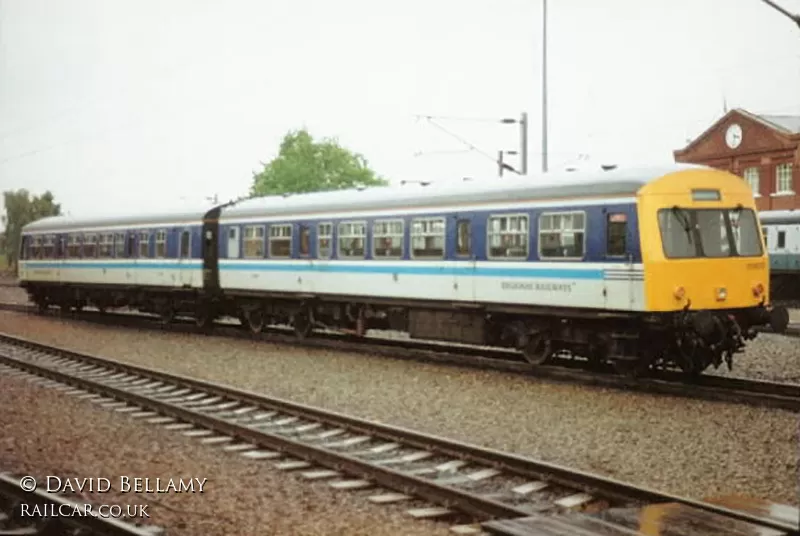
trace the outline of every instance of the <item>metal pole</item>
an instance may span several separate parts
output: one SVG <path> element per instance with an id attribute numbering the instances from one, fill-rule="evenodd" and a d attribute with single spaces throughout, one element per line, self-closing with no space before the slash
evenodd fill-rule
<path id="1" fill-rule="evenodd" d="M 548 172 L 548 147 L 547 102 L 547 0 L 543 0 L 543 23 L 542 46 L 543 55 L 542 58 L 542 172 Z"/>
<path id="2" fill-rule="evenodd" d="M 800 15 L 796 15 L 783 8 L 770 0 L 761 0 L 765 3 L 774 9 L 778 11 L 796 23 L 800 28 Z"/>
<path id="3" fill-rule="evenodd" d="M 501 177 L 503 176 L 504 166 L 504 151 L 499 149 L 498 154 L 498 164 L 499 168 L 498 171 L 498 176 Z"/>
<path id="4" fill-rule="evenodd" d="M 520 153 L 521 165 L 521 174 L 526 176 L 528 168 L 528 116 L 526 112 L 521 113 L 520 126 L 520 137 L 521 149 Z"/>

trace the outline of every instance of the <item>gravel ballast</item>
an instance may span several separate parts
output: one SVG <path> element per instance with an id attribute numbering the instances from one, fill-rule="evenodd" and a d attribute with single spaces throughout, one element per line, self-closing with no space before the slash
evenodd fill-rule
<path id="1" fill-rule="evenodd" d="M 0 442 L 0 470 L 33 476 L 44 487 L 47 475 L 74 478 L 105 477 L 112 482 L 112 492 L 69 496 L 78 503 L 117 504 L 123 508 L 147 505 L 148 523 L 167 528 L 170 535 L 236 536 L 289 535 L 452 535 L 447 524 L 413 520 L 398 506 L 377 506 L 356 495 L 332 490 L 324 483 L 303 481 L 299 476 L 274 470 L 267 461 L 252 461 L 165 430 L 30 383 L 0 374 L 0 428 L 3 432 Z M 120 476 L 160 479 L 206 479 L 202 493 L 120 493 Z"/>
<path id="2" fill-rule="evenodd" d="M 518 375 L 441 365 L 233 339 L 120 328 L 3 312 L 0 316 L 0 330 L 48 343 L 231 385 L 308 404 L 559 463 L 681 495 L 700 498 L 721 494 L 739 493 L 797 505 L 797 416 L 791 412 L 569 385 L 548 383 Z"/>

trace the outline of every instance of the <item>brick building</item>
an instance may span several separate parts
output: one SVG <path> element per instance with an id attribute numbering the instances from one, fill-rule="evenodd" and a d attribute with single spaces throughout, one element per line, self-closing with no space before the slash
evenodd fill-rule
<path id="1" fill-rule="evenodd" d="M 752 187 L 756 195 L 756 202 L 759 210 L 800 209 L 800 116 L 757 115 L 741 109 L 734 109 L 723 116 L 684 148 L 674 151 L 675 162 L 702 164 L 732 172 L 744 178 Z"/>

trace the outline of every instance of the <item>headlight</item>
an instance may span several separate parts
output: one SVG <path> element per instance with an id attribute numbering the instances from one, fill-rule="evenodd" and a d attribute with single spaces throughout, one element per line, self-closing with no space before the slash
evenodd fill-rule
<path id="1" fill-rule="evenodd" d="M 718 288 L 716 291 L 716 297 L 717 301 L 725 301 L 727 298 L 727 290 L 724 288 Z"/>

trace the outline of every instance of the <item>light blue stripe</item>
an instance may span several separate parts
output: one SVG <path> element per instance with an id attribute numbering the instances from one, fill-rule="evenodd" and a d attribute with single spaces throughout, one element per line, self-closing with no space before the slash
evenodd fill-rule
<path id="1" fill-rule="evenodd" d="M 334 261 L 323 264 L 309 264 L 305 263 L 291 264 L 267 262 L 255 263 L 251 262 L 243 263 L 226 261 L 220 263 L 220 271 L 299 272 L 333 273 L 342 274 L 395 274 L 402 275 L 463 276 L 525 278 L 573 279 L 588 280 L 602 280 L 604 276 L 603 268 L 589 268 L 585 269 L 550 267 L 537 267 L 534 262 L 528 267 L 506 267 L 500 266 L 488 267 L 454 266 L 456 267 L 392 264 L 375 261 L 357 265 L 340 264 Z M 103 268 L 107 269 L 164 270 L 173 270 L 190 268 L 198 270 L 201 266 L 198 261 L 189 264 L 167 263 L 115 263 L 86 261 L 88 262 L 42 262 L 28 263 L 28 268 L 94 269 Z"/>
<path id="2" fill-rule="evenodd" d="M 182 263 L 172 262 L 142 263 L 127 262 L 119 263 L 99 261 L 88 261 L 78 262 L 74 261 L 56 262 L 39 261 L 26 263 L 27 267 L 31 269 L 41 268 L 62 269 L 156 269 L 163 270 L 193 268 L 201 269 L 203 262 L 197 259 Z"/>

